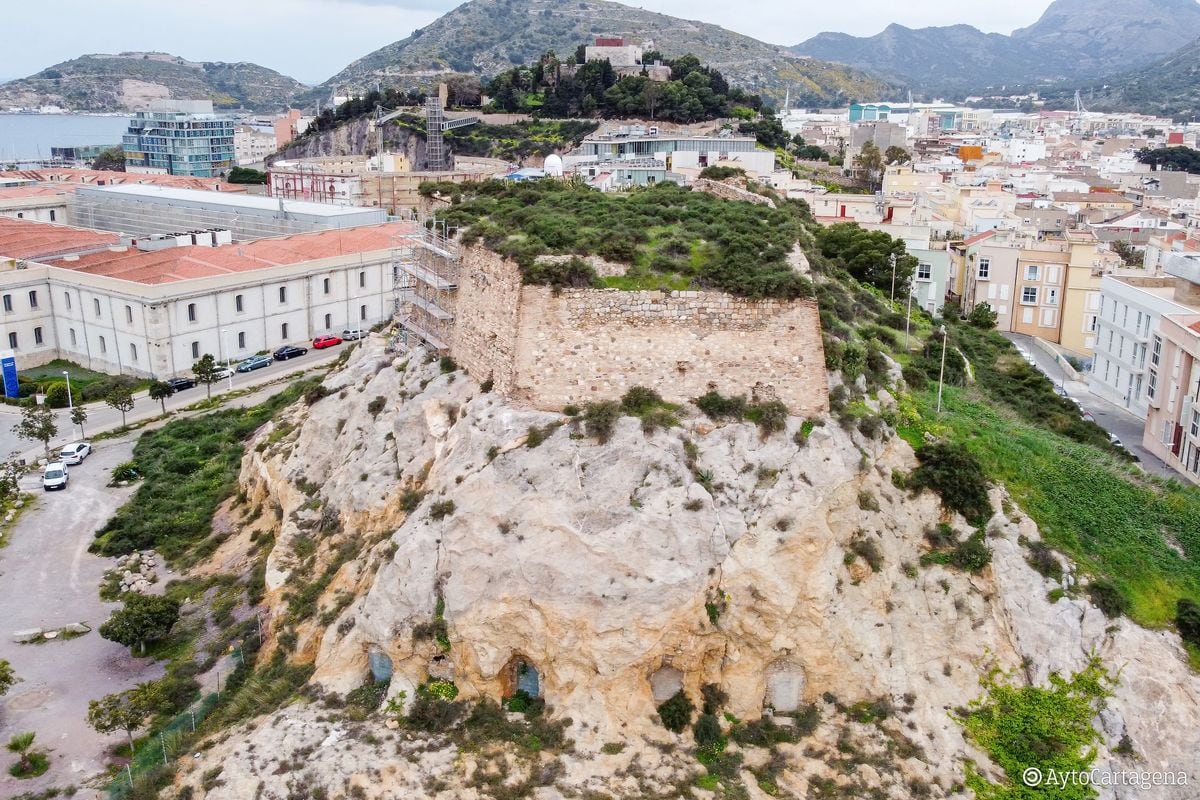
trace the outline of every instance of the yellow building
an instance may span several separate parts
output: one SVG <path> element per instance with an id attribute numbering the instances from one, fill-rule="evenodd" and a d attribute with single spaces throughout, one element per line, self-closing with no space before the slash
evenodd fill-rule
<path id="1" fill-rule="evenodd" d="M 1090 357 L 1094 351 L 1098 315 L 1101 307 L 1101 282 L 1103 275 L 1119 266 L 1120 260 L 1100 244 L 1089 232 L 1068 232 L 1070 252 L 1063 304 L 1060 343 L 1065 349 Z"/>

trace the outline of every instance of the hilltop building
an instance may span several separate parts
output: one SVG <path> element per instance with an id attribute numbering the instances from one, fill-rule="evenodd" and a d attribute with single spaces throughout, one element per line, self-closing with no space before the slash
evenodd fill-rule
<path id="1" fill-rule="evenodd" d="M 234 136 L 235 121 L 229 116 L 214 114 L 211 101 L 154 101 L 149 111 L 137 111 L 122 139 L 128 172 L 205 177 L 223 176 L 233 165 L 235 157 Z"/>

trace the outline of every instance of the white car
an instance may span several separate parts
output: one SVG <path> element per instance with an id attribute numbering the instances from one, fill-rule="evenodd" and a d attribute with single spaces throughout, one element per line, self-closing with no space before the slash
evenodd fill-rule
<path id="1" fill-rule="evenodd" d="M 67 465 L 61 462 L 51 462 L 46 467 L 43 476 L 43 487 L 45 491 L 49 491 L 57 489 L 65 489 L 69 480 Z"/>
<path id="2" fill-rule="evenodd" d="M 352 341 L 362 339 L 367 336 L 367 332 L 361 329 L 346 329 L 341 334 L 341 338 L 345 341 Z"/>
<path id="3" fill-rule="evenodd" d="M 77 442 L 66 446 L 59 452 L 60 459 L 64 464 L 71 465 L 79 465 L 91 453 L 92 449 L 89 443 L 85 442 Z"/>
<path id="4" fill-rule="evenodd" d="M 221 365 L 213 374 L 216 381 L 228 379 L 233 373 L 231 369 Z"/>

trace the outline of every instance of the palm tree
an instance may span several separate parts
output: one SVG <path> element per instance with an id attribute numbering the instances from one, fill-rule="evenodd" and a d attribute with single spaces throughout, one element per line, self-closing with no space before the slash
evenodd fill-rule
<path id="1" fill-rule="evenodd" d="M 31 771 L 33 767 L 30 750 L 35 739 L 35 733 L 31 732 L 14 734 L 7 745 L 7 749 L 12 752 L 18 754 L 20 760 L 17 766 L 18 770 L 23 774 Z"/>

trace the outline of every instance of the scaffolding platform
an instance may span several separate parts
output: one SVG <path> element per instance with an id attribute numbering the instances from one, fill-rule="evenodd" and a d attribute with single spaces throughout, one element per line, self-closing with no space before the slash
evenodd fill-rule
<path id="1" fill-rule="evenodd" d="M 419 337 L 438 350 L 449 350 L 449 344 L 414 321 L 411 316 L 400 317 L 400 323 L 405 329 Z"/>

